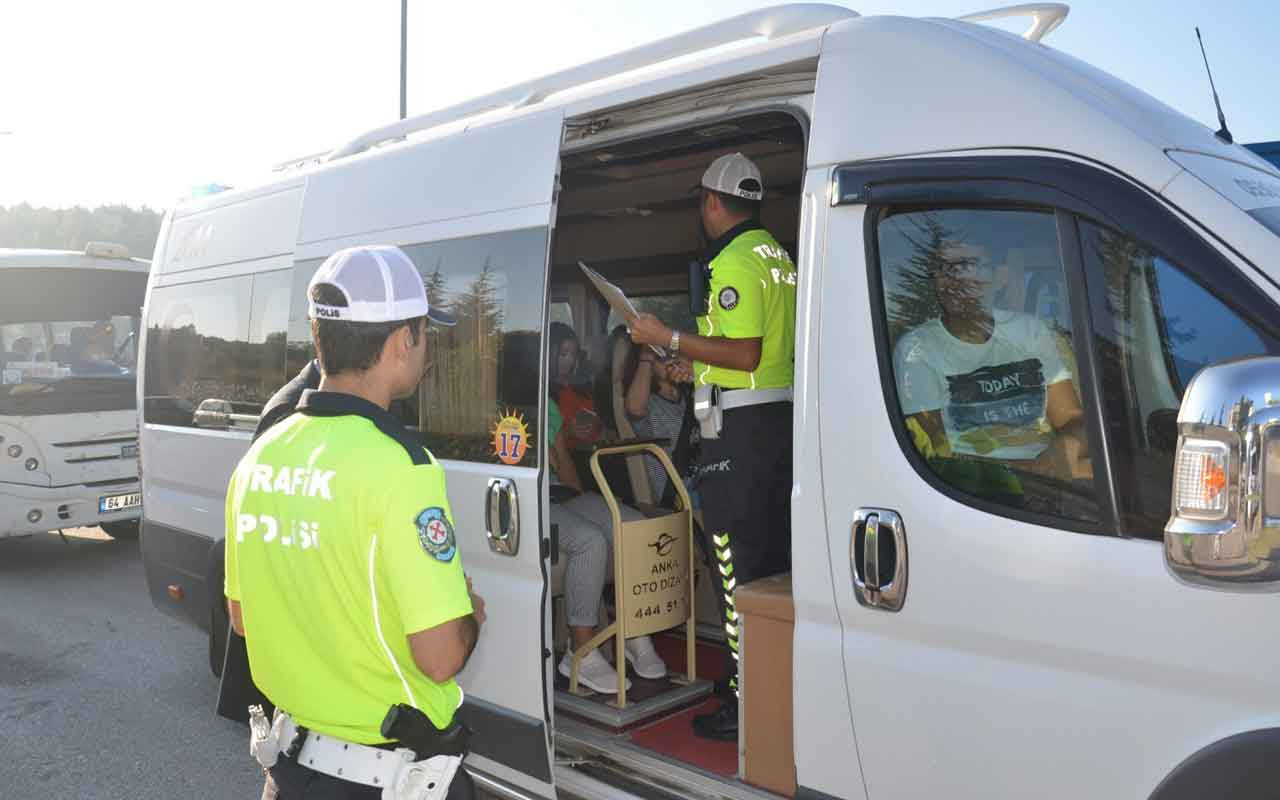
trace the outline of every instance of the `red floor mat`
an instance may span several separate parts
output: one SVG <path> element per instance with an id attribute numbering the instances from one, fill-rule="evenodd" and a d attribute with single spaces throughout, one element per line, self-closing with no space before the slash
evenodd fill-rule
<path id="1" fill-rule="evenodd" d="M 697 672 L 699 678 L 713 681 L 720 681 L 726 677 L 727 666 L 725 645 L 698 640 L 696 644 L 697 648 Z M 685 647 L 686 639 L 683 634 L 658 634 L 652 637 L 655 648 L 672 673 L 683 673 L 685 668 Z"/>
<path id="2" fill-rule="evenodd" d="M 738 763 L 737 740 L 724 742 L 701 739 L 693 734 L 692 721 L 694 716 L 715 711 L 719 706 L 720 700 L 711 698 L 674 716 L 633 731 L 630 736 L 633 743 L 662 754 L 696 766 L 725 777 L 734 777 L 737 773 Z"/>

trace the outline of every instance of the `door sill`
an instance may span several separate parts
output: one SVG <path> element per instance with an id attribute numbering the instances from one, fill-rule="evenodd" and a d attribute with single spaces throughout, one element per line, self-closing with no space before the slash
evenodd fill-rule
<path id="1" fill-rule="evenodd" d="M 575 772 L 596 783 L 612 784 L 611 775 L 624 785 L 637 785 L 652 792 L 654 796 L 696 798 L 700 800 L 775 800 L 778 795 L 653 752 L 629 741 L 625 735 L 605 732 L 561 716 L 555 721 L 556 777 L 558 787 Z M 639 794 L 629 789 L 616 797 L 648 797 L 651 793 Z"/>

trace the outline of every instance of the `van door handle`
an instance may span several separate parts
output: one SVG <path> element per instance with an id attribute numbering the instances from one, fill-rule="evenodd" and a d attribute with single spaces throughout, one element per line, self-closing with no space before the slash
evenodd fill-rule
<path id="1" fill-rule="evenodd" d="M 850 545 L 850 562 L 855 595 L 862 606 L 897 612 L 904 604 L 907 585 L 907 551 L 904 525 L 899 514 L 891 510 L 874 508 L 861 508 L 855 512 Z"/>
<path id="2" fill-rule="evenodd" d="M 490 550 L 495 553 L 515 557 L 519 548 L 519 514 L 518 495 L 515 482 L 506 478 L 490 478 L 487 488 L 484 517 L 486 536 Z"/>

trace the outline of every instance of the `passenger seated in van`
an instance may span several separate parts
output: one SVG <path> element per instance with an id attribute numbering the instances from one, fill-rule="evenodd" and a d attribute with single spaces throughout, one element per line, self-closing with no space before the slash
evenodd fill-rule
<path id="1" fill-rule="evenodd" d="M 550 325 L 549 350 L 552 366 L 551 395 L 548 412 L 548 439 L 552 484 L 566 489 L 553 489 L 552 496 L 561 500 L 551 504 L 550 519 L 558 528 L 560 545 L 566 559 L 565 586 L 566 617 L 571 636 L 571 649 L 559 663 L 559 671 L 567 677 L 571 672 L 572 652 L 591 640 L 599 621 L 604 585 L 613 568 L 612 538 L 613 534 L 612 516 L 603 498 L 597 493 L 587 491 L 569 453 L 571 441 L 592 441 L 590 427 L 599 435 L 599 426 L 587 424 L 571 434 L 559 398 L 567 397 L 590 407 L 590 396 L 583 401 L 564 392 L 578 365 L 579 346 L 573 330 L 560 322 Z M 626 658 L 642 678 L 655 679 L 666 676 L 666 667 L 648 636 L 629 638 L 625 644 Z M 597 648 L 582 659 L 579 681 L 592 690 L 606 694 L 617 693 L 617 673 Z M 622 504 L 619 514 L 624 521 L 640 519 L 644 515 Z"/>
<path id="2" fill-rule="evenodd" d="M 623 372 L 623 384 L 625 388 L 625 409 L 639 438 L 664 440 L 663 447 L 674 460 L 679 439 L 682 432 L 688 407 L 688 399 L 681 385 L 673 381 L 667 364 L 647 346 L 631 345 Z M 654 497 L 661 502 L 667 499 L 668 477 L 666 470 L 656 459 L 649 457 L 644 460 Z M 620 326 L 614 333 L 629 339 L 625 326 Z"/>
<path id="3" fill-rule="evenodd" d="M 601 438 L 604 432 L 591 392 L 591 377 L 580 369 L 580 347 L 575 333 L 568 325 L 554 321 L 549 327 L 549 339 L 552 364 L 551 395 L 567 423 L 566 434 L 568 445 L 571 449 L 588 446 Z"/>
<path id="4" fill-rule="evenodd" d="M 1005 469 L 980 474 L 964 467 L 963 461 L 982 460 L 998 462 L 1014 470 L 1065 481 L 1092 477 L 1082 410 L 1074 386 L 1073 376 L 1059 348 L 1058 336 L 1046 323 L 1027 313 L 995 308 L 993 299 L 1008 279 L 1008 268 L 994 265 L 984 249 L 954 242 L 947 250 L 947 260 L 932 276 L 941 315 L 903 334 L 894 349 L 894 368 L 901 406 L 918 450 L 951 482 L 982 497 L 997 494 L 1022 495 L 1019 481 Z"/>

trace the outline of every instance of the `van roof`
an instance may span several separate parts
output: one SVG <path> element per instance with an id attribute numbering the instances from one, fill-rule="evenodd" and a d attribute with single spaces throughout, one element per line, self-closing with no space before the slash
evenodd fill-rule
<path id="1" fill-rule="evenodd" d="M 373 157 L 413 145 L 418 138 L 437 138 L 531 114 L 559 110 L 566 119 L 581 118 L 649 99 L 676 95 L 701 86 L 840 53 L 850 65 L 853 86 L 885 101 L 843 110 L 850 127 L 841 129 L 841 149 L 810 146 L 810 165 L 958 150 L 1030 147 L 1058 150 L 1107 163 L 1114 156 L 1137 156 L 1125 165 L 1140 180 L 1159 187 L 1179 171 L 1161 150 L 1183 148 L 1240 158 L 1245 150 L 1216 141 L 1211 130 L 1109 74 L 1035 41 L 1061 23 L 1067 8 L 1061 4 L 1035 4 L 963 18 L 860 17 L 845 7 L 797 3 L 753 12 L 505 90 L 367 132 L 332 151 L 293 162 L 301 170 L 277 173 L 265 184 L 186 202 L 176 215 L 234 203 L 269 186 L 296 182 L 300 174 L 330 169 L 349 158 Z M 972 21 L 1014 13 L 1039 15 L 1025 38 Z M 751 31 L 768 38 L 726 49 L 723 44 L 750 39 Z M 668 55 L 669 60 L 632 57 L 638 51 Z M 709 53 L 695 48 L 700 36 Z M 724 25 L 730 34 L 716 33 Z"/>
<path id="2" fill-rule="evenodd" d="M 132 258 L 113 258 L 86 255 L 83 251 L 17 248 L 0 248 L 0 269 L 13 268 L 45 268 L 102 269 L 145 273 L 149 271 L 150 262 L 144 259 Z"/>

